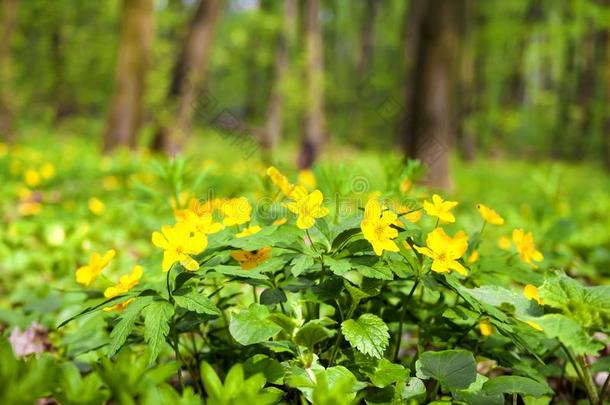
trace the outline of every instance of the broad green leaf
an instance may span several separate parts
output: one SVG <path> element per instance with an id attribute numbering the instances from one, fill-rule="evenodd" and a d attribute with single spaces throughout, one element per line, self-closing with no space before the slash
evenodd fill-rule
<path id="1" fill-rule="evenodd" d="M 405 380 L 409 376 L 410 372 L 409 370 L 404 368 L 402 365 L 393 363 L 383 357 L 376 366 L 374 373 L 370 377 L 372 383 L 376 386 L 382 388 L 399 381 Z"/>
<path id="2" fill-rule="evenodd" d="M 251 304 L 249 308 L 241 311 L 237 314 L 233 314 L 230 321 L 229 330 L 234 339 L 242 345 L 249 345 L 265 341 L 274 336 L 283 329 L 278 325 L 269 319 L 270 312 L 264 305 L 256 304 Z"/>
<path id="3" fill-rule="evenodd" d="M 451 389 L 467 389 L 476 379 L 476 363 L 472 353 L 465 350 L 447 350 L 434 352 L 430 351 L 424 352 L 416 362 L 417 377 L 425 379 L 432 378 L 439 381 L 444 388 Z"/>
<path id="4" fill-rule="evenodd" d="M 548 386 L 530 378 L 519 376 L 500 376 L 489 380 L 483 384 L 483 391 L 489 394 L 510 394 L 514 393 L 539 397 L 543 395 L 552 393 L 552 390 Z"/>
<path id="5" fill-rule="evenodd" d="M 324 257 L 324 264 L 328 266 L 333 273 L 339 276 L 341 276 L 348 272 L 351 268 L 351 263 L 346 259 L 336 259 L 329 257 Z"/>
<path id="6" fill-rule="evenodd" d="M 357 264 L 352 267 L 365 277 L 380 279 L 385 280 L 393 280 L 393 273 L 383 262 L 379 262 L 372 266 L 361 265 Z"/>
<path id="7" fill-rule="evenodd" d="M 361 352 L 378 358 L 382 358 L 385 350 L 389 343 L 389 337 L 388 328 L 382 319 L 375 315 L 371 314 L 363 314 L 357 320 L 349 319 L 343 322 L 341 326 L 342 333 L 351 346 L 355 348 Z"/>
<path id="8" fill-rule="evenodd" d="M 453 397 L 458 400 L 463 401 L 469 405 L 504 405 L 504 395 L 491 393 L 483 390 L 483 384 L 489 379 L 481 374 L 477 374 L 476 379 L 468 388 L 452 391 Z"/>
<path id="9" fill-rule="evenodd" d="M 111 342 L 108 351 L 108 356 L 114 355 L 121 347 L 124 344 L 134 327 L 135 323 L 143 309 L 151 303 L 152 299 L 151 297 L 141 297 L 130 303 L 122 313 L 120 317 L 120 321 L 115 325 L 110 335 Z"/>
<path id="10" fill-rule="evenodd" d="M 149 364 L 153 363 L 158 356 L 165 342 L 165 339 L 169 332 L 170 328 L 169 323 L 174 313 L 174 308 L 168 301 L 154 301 L 143 310 L 145 324 L 144 337 L 149 346 Z"/>
<path id="11" fill-rule="evenodd" d="M 269 278 L 265 275 L 260 273 L 260 272 L 257 268 L 250 270 L 243 270 L 240 266 L 228 265 L 218 265 L 210 268 L 209 269 L 221 274 L 228 276 L 244 278 L 256 279 L 261 280 L 266 280 Z"/>
<path id="12" fill-rule="evenodd" d="M 264 375 L 267 382 L 274 384 L 283 384 L 284 370 L 280 362 L 265 355 L 261 354 L 257 354 L 247 360 L 243 365 L 246 378 L 260 373 Z"/>
<path id="13" fill-rule="evenodd" d="M 278 288 L 268 288 L 263 291 L 260 296 L 260 303 L 264 305 L 271 305 L 276 304 L 283 303 L 287 301 L 286 295 L 282 289 Z"/>
<path id="14" fill-rule="evenodd" d="M 297 277 L 306 272 L 310 268 L 314 265 L 314 260 L 311 256 L 305 255 L 301 255 L 292 260 L 291 273 L 292 271 L 293 276 Z"/>
<path id="15" fill-rule="evenodd" d="M 401 395 L 402 399 L 407 401 L 412 399 L 418 402 L 422 402 L 425 398 L 426 394 L 426 389 L 425 385 L 422 380 L 416 377 L 411 377 L 408 382 L 408 383 L 402 390 Z"/>
<path id="16" fill-rule="evenodd" d="M 173 297 L 177 305 L 188 310 L 202 314 L 215 315 L 220 315 L 220 310 L 216 306 L 209 298 L 202 294 L 192 291 L 181 295 L 174 295 Z"/>
<path id="17" fill-rule="evenodd" d="M 533 318 L 534 322 L 538 323 L 543 329 L 542 333 L 551 338 L 556 338 L 562 343 L 573 350 L 577 355 L 586 354 L 595 354 L 604 347 L 602 344 L 593 340 L 587 333 L 583 331 L 581 326 L 575 321 L 561 314 L 548 314 L 541 317 Z"/>
<path id="18" fill-rule="evenodd" d="M 313 350 L 314 345 L 327 339 L 331 337 L 335 332 L 321 325 L 316 321 L 309 321 L 299 329 L 295 336 L 295 343 Z"/>

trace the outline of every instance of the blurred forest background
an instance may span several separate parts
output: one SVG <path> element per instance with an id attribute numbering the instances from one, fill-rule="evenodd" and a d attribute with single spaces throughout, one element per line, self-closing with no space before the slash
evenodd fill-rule
<path id="1" fill-rule="evenodd" d="M 273 151 L 284 144 L 298 149 L 295 165 L 306 169 L 331 145 L 384 151 L 399 150 L 430 165 L 429 183 L 440 188 L 450 185 L 449 159 L 454 153 L 467 161 L 482 155 L 585 161 L 610 168 L 610 0 L 100 0 L 0 0 L 0 133 L 5 142 L 17 142 L 43 128 L 59 137 L 73 135 L 90 138 L 107 152 L 119 147 L 147 147 L 172 155 L 193 145 L 202 149 L 220 133 L 248 154 L 260 153 L 265 160 L 273 161 Z"/>

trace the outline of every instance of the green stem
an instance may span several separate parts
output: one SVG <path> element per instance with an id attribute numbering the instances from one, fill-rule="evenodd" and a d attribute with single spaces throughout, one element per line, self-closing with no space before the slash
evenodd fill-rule
<path id="1" fill-rule="evenodd" d="M 333 221 L 335 225 L 339 223 L 339 222 L 340 202 L 338 193 L 335 193 L 335 212 L 334 219 Z"/>
<path id="2" fill-rule="evenodd" d="M 329 361 L 329 366 L 327 367 L 332 367 L 335 361 L 339 346 L 340 343 L 342 338 L 342 333 L 340 328 L 339 327 L 337 337 L 333 346 L 333 347 Z M 344 320 L 344 321 L 350 319 L 355 311 L 358 303 L 359 303 L 359 300 L 355 300 L 357 301 L 353 301 L 349 311 L 348 312 Z"/>
<path id="3" fill-rule="evenodd" d="M 402 339 L 402 335 L 404 319 L 406 317 L 406 313 L 408 309 L 408 304 L 416 289 L 418 285 L 420 280 L 417 279 L 411 289 L 403 305 L 403 311 L 402 311 L 398 329 L 396 338 L 394 355 L 393 357 L 395 363 L 398 359 L 400 344 Z"/>
<path id="4" fill-rule="evenodd" d="M 590 366 L 587 362 L 584 356 L 578 356 L 577 361 L 581 368 L 583 377 L 583 383 L 587 392 L 587 395 L 591 404 L 592 405 L 597 405 L 599 401 L 598 395 L 592 375 L 590 371 Z"/>
<path id="5" fill-rule="evenodd" d="M 254 303 L 258 303 L 258 299 L 256 291 L 256 288 L 253 284 L 252 288 L 253 298 Z"/>

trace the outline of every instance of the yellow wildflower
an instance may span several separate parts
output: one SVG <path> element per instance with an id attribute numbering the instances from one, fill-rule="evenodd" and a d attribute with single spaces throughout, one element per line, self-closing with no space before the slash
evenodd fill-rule
<path id="1" fill-rule="evenodd" d="M 328 209 L 322 206 L 323 196 L 319 190 L 315 190 L 308 194 L 306 193 L 296 201 L 285 204 L 286 207 L 292 212 L 298 215 L 297 222 L 297 226 L 301 229 L 308 229 L 314 226 L 316 219 L 324 217 L 329 213 Z M 295 190 L 300 188 L 298 186 Z"/>
<path id="2" fill-rule="evenodd" d="M 427 247 L 421 247 L 415 246 L 415 249 L 422 254 L 433 259 L 431 270 L 440 273 L 448 273 L 453 269 L 463 276 L 467 275 L 467 271 L 457 260 L 462 257 L 468 248 L 467 235 L 461 230 L 452 238 L 446 234 L 442 228 L 437 228 L 428 234 L 426 241 Z"/>
<path id="3" fill-rule="evenodd" d="M 271 179 L 275 186 L 279 188 L 282 193 L 287 197 L 290 197 L 293 190 L 295 186 L 289 182 L 289 180 L 275 167 L 272 166 L 267 169 L 267 174 Z"/>
<path id="4" fill-rule="evenodd" d="M 89 199 L 88 204 L 89 209 L 93 214 L 98 215 L 98 216 L 103 214 L 106 208 L 105 205 L 100 199 L 94 197 Z"/>
<path id="5" fill-rule="evenodd" d="M 211 234 L 219 232 L 222 228 L 222 224 L 218 222 L 214 222 L 214 220 L 211 214 L 207 213 L 201 214 L 203 215 L 198 215 L 192 211 L 188 210 L 185 213 L 182 221 L 178 221 L 185 223 L 194 232 L 205 234 Z"/>
<path id="6" fill-rule="evenodd" d="M 480 321 L 478 325 L 480 332 L 482 336 L 488 336 L 492 335 L 493 331 L 493 327 L 489 321 L 490 320 L 484 319 Z"/>
<path id="7" fill-rule="evenodd" d="M 43 164 L 40 170 L 40 175 L 41 175 L 43 179 L 50 179 L 55 176 L 56 170 L 54 165 L 48 162 Z"/>
<path id="8" fill-rule="evenodd" d="M 284 224 L 287 223 L 288 219 L 285 217 L 283 217 L 278 219 L 274 221 L 273 221 L 272 225 L 279 226 Z"/>
<path id="9" fill-rule="evenodd" d="M 524 288 L 523 295 L 529 300 L 535 300 L 539 305 L 543 305 L 543 300 L 540 298 L 537 287 L 533 285 L 529 284 L 527 284 Z"/>
<path id="10" fill-rule="evenodd" d="M 504 219 L 494 210 L 482 204 L 477 204 L 476 207 L 484 221 L 493 225 L 500 225 L 504 224 Z"/>
<path id="11" fill-rule="evenodd" d="M 528 320 L 525 322 L 534 329 L 538 331 L 542 331 L 544 330 L 542 326 L 534 321 Z"/>
<path id="12" fill-rule="evenodd" d="M 399 248 L 393 240 L 398 236 L 398 231 L 390 226 L 397 220 L 397 214 L 389 210 L 383 211 L 381 204 L 377 199 L 369 199 L 365 207 L 364 218 L 361 223 L 361 229 L 365 238 L 372 246 L 375 252 L 379 257 L 383 252 L 383 250 L 394 252 L 398 252 Z"/>
<path id="13" fill-rule="evenodd" d="M 252 251 L 248 251 L 242 250 L 232 252 L 231 255 L 234 259 L 240 263 L 241 268 L 245 270 L 249 270 L 253 269 L 266 260 L 271 256 L 271 247 L 265 247 L 260 249 Z"/>
<path id="14" fill-rule="evenodd" d="M 42 204 L 36 201 L 23 201 L 19 203 L 18 210 L 20 216 L 32 216 L 36 215 L 40 213 L 42 209 Z"/>
<path id="15" fill-rule="evenodd" d="M 108 312 L 115 311 L 120 313 L 121 312 L 132 302 L 136 299 L 134 298 L 129 298 L 129 299 L 123 302 L 116 304 L 112 306 L 103 308 L 103 311 Z"/>
<path id="16" fill-rule="evenodd" d="M 167 225 L 163 226 L 160 232 L 154 232 L 152 235 L 152 243 L 156 246 L 164 250 L 164 254 L 162 264 L 162 270 L 165 272 L 169 271 L 173 264 L 177 262 L 181 263 L 187 270 L 196 271 L 199 267 L 198 262 L 191 257 L 203 251 L 207 246 L 207 237 L 203 234 L 192 234 L 190 226 L 180 222 L 172 227 Z"/>
<path id="17" fill-rule="evenodd" d="M 542 253 L 537 250 L 533 240 L 533 236 L 531 232 L 526 233 L 521 229 L 515 229 L 512 234 L 513 240 L 516 246 L 520 256 L 521 260 L 535 268 L 538 266 L 532 261 L 541 262 L 544 258 Z"/>
<path id="18" fill-rule="evenodd" d="M 103 256 L 96 252 L 92 254 L 90 260 L 88 264 L 77 269 L 76 274 L 76 281 L 82 285 L 89 286 L 110 262 L 116 254 L 116 250 L 112 249 L 107 251 Z"/>
<path id="19" fill-rule="evenodd" d="M 498 243 L 498 247 L 504 250 L 509 250 L 511 247 L 511 242 L 510 238 L 506 236 L 503 236 L 499 238 Z"/>
<path id="20" fill-rule="evenodd" d="M 253 235 L 259 232 L 262 228 L 258 225 L 254 225 L 246 228 L 240 232 L 236 234 L 237 239 L 238 238 L 242 238 L 248 236 Z"/>
<path id="21" fill-rule="evenodd" d="M 112 175 L 103 178 L 102 183 L 103 188 L 106 190 L 114 190 L 118 189 L 119 185 L 119 181 L 117 177 Z"/>
<path id="22" fill-rule="evenodd" d="M 112 298 L 125 293 L 132 289 L 136 285 L 138 284 L 143 274 L 143 268 L 138 265 L 133 267 L 131 274 L 121 276 L 118 283 L 114 286 L 108 287 L 104 292 L 104 296 L 107 298 Z"/>
<path id="23" fill-rule="evenodd" d="M 441 222 L 450 223 L 454 223 L 456 220 L 454 215 L 450 212 L 452 208 L 458 205 L 458 202 L 450 201 L 445 201 L 437 194 L 432 195 L 432 202 L 424 201 L 423 206 L 424 209 L 428 215 L 437 217 Z"/>
<path id="24" fill-rule="evenodd" d="M 39 185 L 40 184 L 42 179 L 40 175 L 36 170 L 32 169 L 27 169 L 24 175 L 24 180 L 27 185 L 31 187 L 35 187 Z"/>
<path id="25" fill-rule="evenodd" d="M 301 185 L 310 190 L 312 190 L 316 188 L 317 184 L 316 179 L 312 171 L 308 169 L 304 169 L 306 170 L 301 170 L 298 175 L 297 182 Z"/>
<path id="26" fill-rule="evenodd" d="M 476 263 L 479 259 L 479 254 L 478 250 L 475 250 L 471 252 L 471 253 L 468 257 L 467 261 L 471 264 Z"/>
<path id="27" fill-rule="evenodd" d="M 413 185 L 413 183 L 408 177 L 401 182 L 399 187 L 400 191 L 404 194 L 407 194 L 411 189 Z"/>
<path id="28" fill-rule="evenodd" d="M 244 197 L 240 197 L 225 201 L 220 208 L 223 216 L 223 224 L 226 226 L 239 225 L 250 221 L 252 209 L 248 200 Z"/>

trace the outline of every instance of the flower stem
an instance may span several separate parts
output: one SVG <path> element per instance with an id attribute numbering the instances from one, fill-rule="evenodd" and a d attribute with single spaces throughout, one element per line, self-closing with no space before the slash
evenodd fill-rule
<path id="1" fill-rule="evenodd" d="M 340 343 L 343 335 L 340 328 L 340 326 L 337 333 L 337 337 L 334 344 L 329 361 L 328 367 L 330 367 L 334 364 Z M 354 300 L 345 318 L 342 322 L 351 318 L 357 307 L 359 300 Z"/>
<path id="2" fill-rule="evenodd" d="M 396 338 L 394 355 L 393 357 L 395 363 L 398 359 L 400 344 L 402 339 L 402 335 L 404 319 L 406 317 L 406 313 L 408 309 L 408 304 L 416 289 L 420 281 L 418 277 L 414 283 L 403 305 L 403 311 L 402 311 L 398 329 Z"/>
<path id="3" fill-rule="evenodd" d="M 577 361 L 581 368 L 583 379 L 583 383 L 585 387 L 591 405 L 597 405 L 599 400 L 598 395 L 592 375 L 590 371 L 590 366 L 583 355 L 577 357 Z"/>

